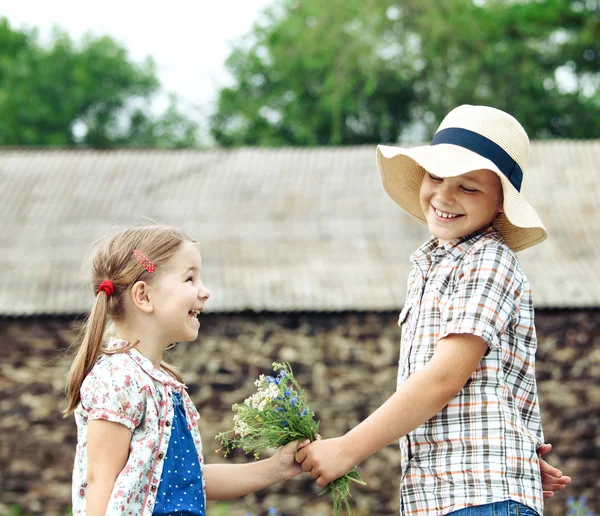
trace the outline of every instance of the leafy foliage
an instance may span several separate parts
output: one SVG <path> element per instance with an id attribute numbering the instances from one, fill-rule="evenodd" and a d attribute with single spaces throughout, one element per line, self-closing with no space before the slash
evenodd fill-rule
<path id="1" fill-rule="evenodd" d="M 159 85 L 154 64 L 150 58 L 140 64 L 131 62 L 125 48 L 110 38 L 86 36 L 78 46 L 67 34 L 56 29 L 48 49 L 39 44 L 36 31 L 20 31 L 11 29 L 6 19 L 0 19 L 0 145 L 74 145 L 78 143 L 101 148 L 122 145 L 174 147 L 195 145 L 195 124 L 179 113 L 173 98 L 167 111 L 161 118 L 148 115 L 152 95 L 158 91 Z M 76 135 L 75 126 L 83 127 L 82 135 Z"/>
<path id="2" fill-rule="evenodd" d="M 600 3 L 565 0 L 522 1 L 492 0 L 474 3 L 468 0 L 453 0 L 440 4 L 431 0 L 423 0 L 413 11 L 405 13 L 406 19 L 416 20 L 414 36 L 419 42 L 419 54 L 425 65 L 414 82 L 418 93 L 416 114 L 428 121 L 429 134 L 449 110 L 462 103 L 491 105 L 511 113 L 521 122 L 532 138 L 595 138 L 600 136 L 597 118 L 600 113 L 598 86 L 600 79 Z"/>
<path id="3" fill-rule="evenodd" d="M 235 84 L 221 90 L 216 113 L 211 122 L 211 134 L 221 145 L 333 145 L 397 141 L 402 132 L 419 130 L 428 138 L 447 112 L 462 103 L 491 105 L 510 112 L 520 120 L 532 138 L 600 138 L 600 90 L 600 0 L 403 0 L 333 0 L 325 3 L 318 0 L 277 0 L 251 34 L 234 49 L 227 62 Z"/>
<path id="4" fill-rule="evenodd" d="M 385 9 L 380 8 L 389 0 L 333 0 L 326 2 L 308 0 L 303 2 L 283 1 L 266 13 L 265 23 L 256 27 L 252 35 L 231 54 L 226 64 L 237 84 L 221 91 L 216 115 L 212 118 L 211 131 L 216 140 L 223 145 L 327 145 L 356 144 L 377 141 L 392 141 L 397 139 L 401 125 L 408 120 L 408 109 L 412 96 L 410 85 L 394 62 L 378 52 L 379 29 L 385 17 Z"/>

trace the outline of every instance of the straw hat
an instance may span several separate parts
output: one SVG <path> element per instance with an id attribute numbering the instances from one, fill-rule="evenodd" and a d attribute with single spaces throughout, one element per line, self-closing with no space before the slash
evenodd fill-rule
<path id="1" fill-rule="evenodd" d="M 377 146 L 377 162 L 385 192 L 399 205 L 421 221 L 426 222 L 419 200 L 420 186 L 425 170 L 438 177 L 452 177 L 481 169 L 489 169 L 497 174 L 502 184 L 504 199 L 504 212 L 497 217 L 494 224 L 504 241 L 515 251 L 519 251 L 543 241 L 547 236 L 547 232 L 535 211 L 520 193 L 521 184 L 529 155 L 529 139 L 524 129 L 514 117 L 500 110 L 485 106 L 461 105 L 450 112 L 441 123 L 430 145 L 407 149 L 381 145 Z"/>

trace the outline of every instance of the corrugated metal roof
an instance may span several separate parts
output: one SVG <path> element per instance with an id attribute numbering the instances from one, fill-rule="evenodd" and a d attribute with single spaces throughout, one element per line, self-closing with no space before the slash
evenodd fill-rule
<path id="1" fill-rule="evenodd" d="M 80 268 L 91 242 L 114 225 L 146 223 L 150 220 L 180 226 L 198 240 L 203 257 L 203 277 L 213 295 L 207 309 L 224 312 L 245 310 L 294 311 L 395 310 L 403 304 L 410 253 L 428 237 L 426 227 L 409 217 L 387 197 L 382 188 L 375 163 L 375 146 L 360 147 L 157 151 L 0 150 L 0 315 L 69 314 L 87 311 L 91 301 Z M 523 190 L 546 224 L 550 234 L 547 242 L 518 254 L 530 278 L 537 307 L 600 307 L 600 258 L 594 247 L 600 240 L 600 141 L 534 141 Z"/>

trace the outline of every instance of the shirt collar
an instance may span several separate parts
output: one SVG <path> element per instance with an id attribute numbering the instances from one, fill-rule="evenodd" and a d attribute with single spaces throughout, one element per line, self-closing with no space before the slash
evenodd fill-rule
<path id="1" fill-rule="evenodd" d="M 499 234 L 495 227 L 491 224 L 472 233 L 449 241 L 441 245 L 438 245 L 438 239 L 432 236 L 411 255 L 411 262 L 418 264 L 429 263 L 431 260 L 431 256 L 442 257 L 449 255 L 453 258 L 457 258 L 463 254 L 476 241 L 484 237 L 489 237 L 493 239 L 500 239 Z"/>
<path id="2" fill-rule="evenodd" d="M 147 358 L 134 347 L 124 352 L 127 354 L 151 377 L 155 380 L 163 384 L 171 386 L 174 389 L 180 392 L 187 388 L 184 384 L 176 380 L 175 378 L 165 371 L 157 367 Z M 111 338 L 105 347 L 109 350 L 116 350 L 123 348 L 130 343 L 126 341 L 118 338 Z"/>

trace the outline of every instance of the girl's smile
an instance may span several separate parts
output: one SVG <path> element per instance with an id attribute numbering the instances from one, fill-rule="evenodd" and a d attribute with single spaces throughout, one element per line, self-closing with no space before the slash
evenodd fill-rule
<path id="1" fill-rule="evenodd" d="M 194 326 L 196 324 L 199 329 L 201 325 L 199 320 L 199 316 L 203 309 L 201 308 L 199 309 L 194 309 L 189 311 L 188 313 L 189 317 L 191 317 L 194 322 Z"/>

